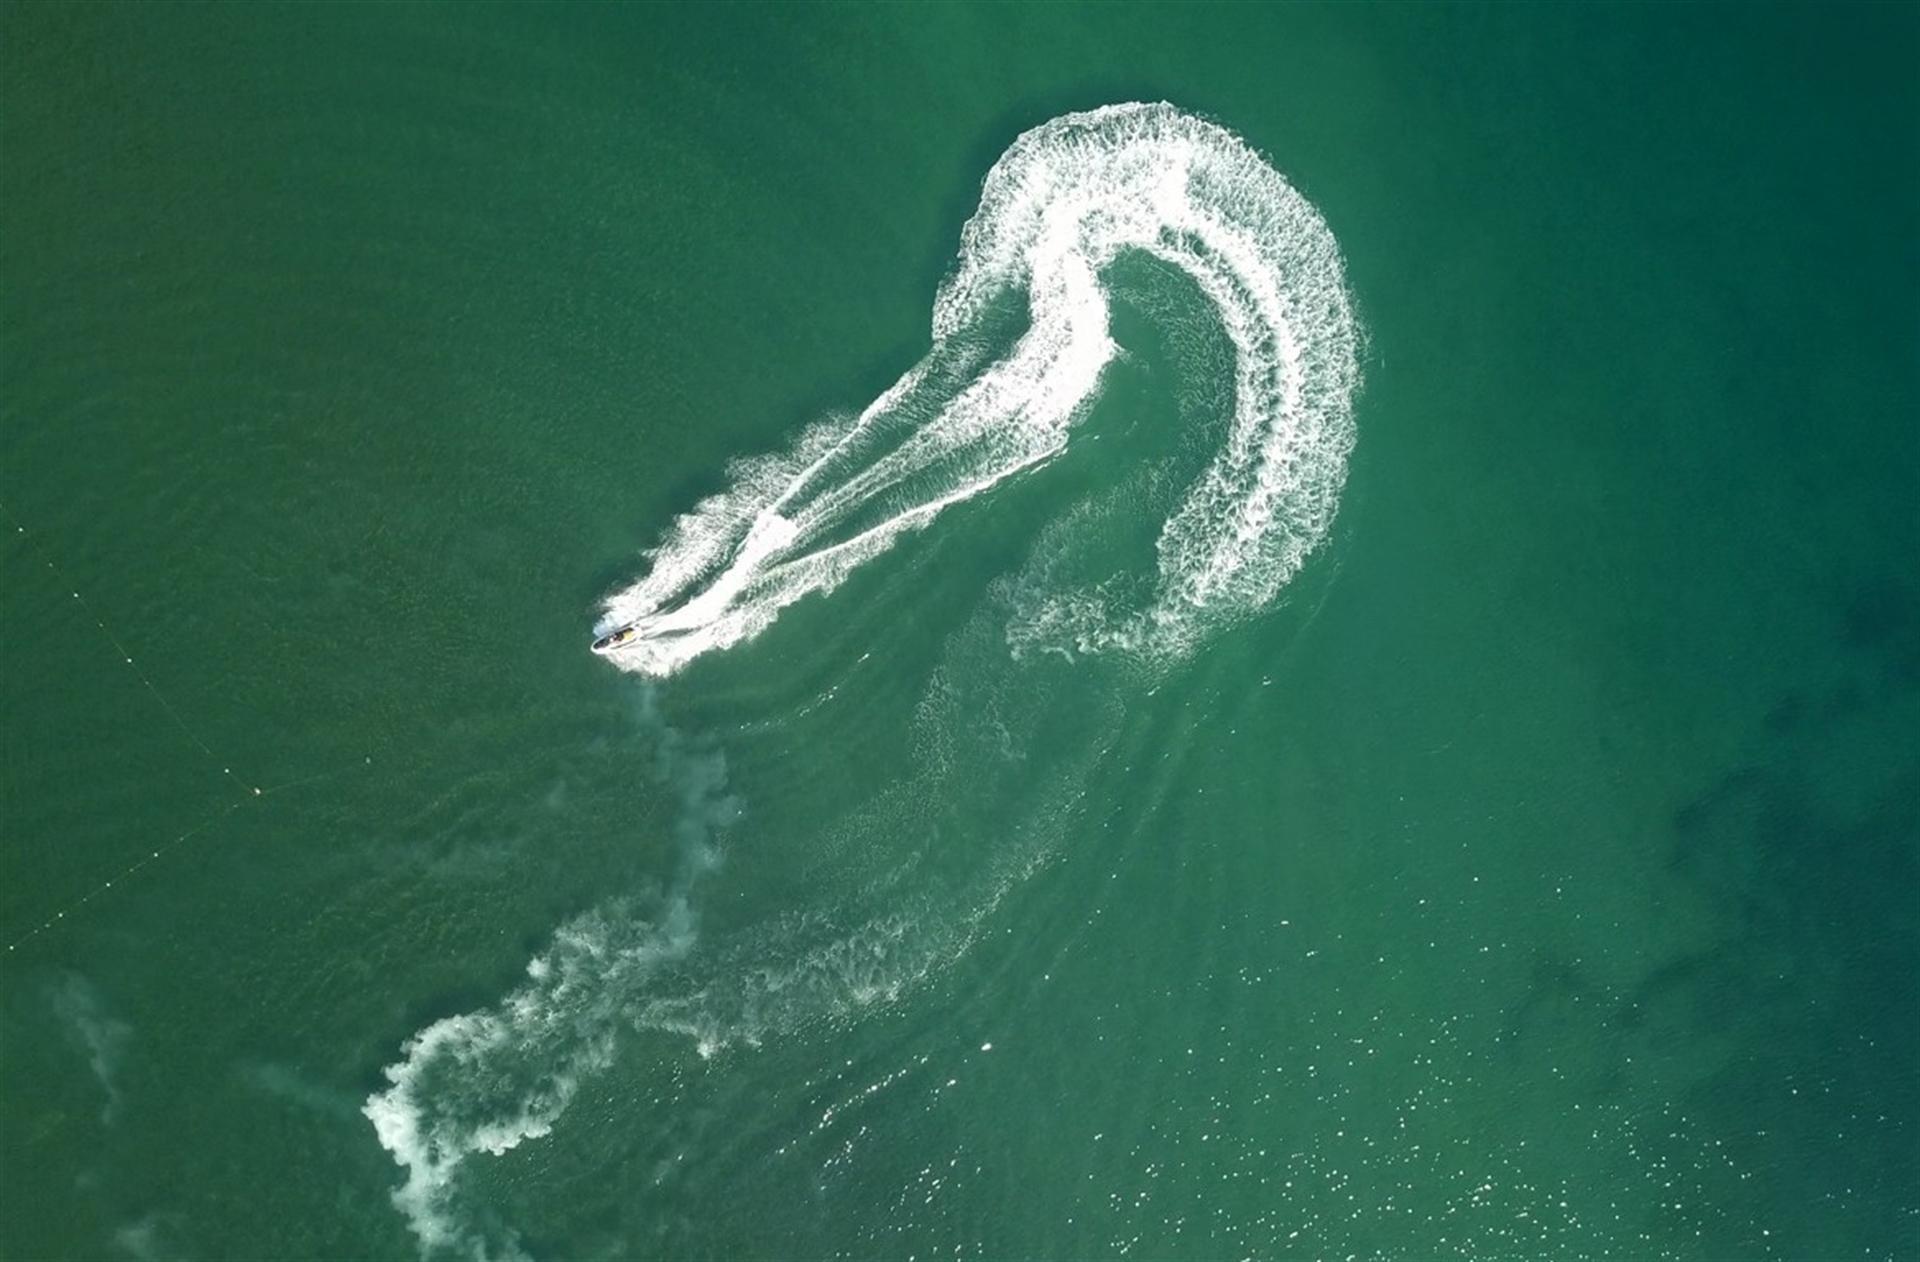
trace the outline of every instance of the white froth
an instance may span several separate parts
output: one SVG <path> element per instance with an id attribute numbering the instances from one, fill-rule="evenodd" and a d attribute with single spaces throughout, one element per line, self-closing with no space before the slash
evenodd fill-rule
<path id="1" fill-rule="evenodd" d="M 1329 528 L 1351 444 L 1356 337 L 1336 245 L 1321 218 L 1272 168 L 1229 132 L 1167 106 L 1131 104 L 1063 117 L 1022 135 L 989 173 L 956 264 L 934 302 L 932 351 L 860 414 L 811 425 L 788 451 L 735 463 L 726 489 L 678 519 L 651 556 L 647 577 L 608 600 L 601 629 L 634 624 L 643 633 L 613 657 L 625 669 L 658 677 L 760 632 L 791 602 L 827 589 L 944 510 L 1063 452 L 1115 355 L 1103 271 L 1123 253 L 1140 250 L 1183 270 L 1212 306 L 1236 354 L 1232 412 L 1221 447 L 1159 530 L 1153 581 L 1076 589 L 1043 580 L 974 615 L 959 634 L 972 661 L 1004 632 L 1016 658 L 1028 651 L 1123 652 L 1162 662 L 1188 651 L 1206 632 L 1270 603 Z M 436 1020 L 410 1038 L 363 1111 L 405 1175 L 393 1197 L 428 1252 L 453 1249 L 481 1258 L 518 1252 L 459 1218 L 456 1171 L 472 1155 L 503 1153 L 549 1132 L 587 1078 L 610 1063 L 621 1028 L 683 1031 L 703 1053 L 895 997 L 966 949 L 1001 896 L 1042 862 L 1079 794 L 1069 773 L 1036 800 L 1005 798 L 1025 826 L 976 883 L 852 918 L 801 912 L 730 944 L 700 943 L 690 894 L 719 859 L 716 838 L 738 815 L 718 752 L 692 748 L 648 707 L 643 718 L 659 730 L 658 778 L 678 791 L 682 871 L 650 921 L 617 903 L 564 925 L 518 987 L 489 1009 Z M 992 748 L 966 760 L 957 742 L 989 739 L 961 716 L 1024 706 L 1018 729 L 1031 734 L 1051 711 L 1032 684 L 1033 667 L 999 654 L 1000 676 L 938 681 L 915 719 L 927 747 L 923 773 L 845 827 L 887 837 L 955 778 L 1016 766 Z M 1025 295 L 1030 324 L 1002 357 L 978 363 L 976 332 L 1009 296 Z M 1069 511 L 1049 531 L 1084 528 Z"/>
<path id="2" fill-rule="evenodd" d="M 1162 527 L 1151 598 L 1118 608 L 1086 592 L 1054 592 L 1015 646 L 1129 652 L 1164 660 L 1186 652 L 1207 632 L 1269 604 L 1329 529 L 1353 439 L 1350 399 L 1357 380 L 1356 335 L 1337 246 L 1321 217 L 1269 164 L 1230 132 L 1164 104 L 1127 104 L 1065 116 L 1022 135 L 986 176 L 979 209 L 964 228 L 958 262 L 934 302 L 934 350 L 852 422 L 814 427 L 789 454 L 737 465 L 732 486 L 678 519 L 652 557 L 648 577 L 607 601 L 602 627 L 636 624 L 642 634 L 612 657 L 623 668 L 657 677 L 760 633 L 794 600 L 833 588 L 857 567 L 942 511 L 1062 452 L 1114 355 L 1103 270 L 1125 251 L 1143 251 L 1182 270 L 1211 302 L 1236 352 L 1233 412 L 1224 445 Z M 1008 292 L 1025 291 L 1031 324 L 1004 356 L 926 406 L 933 370 Z"/>

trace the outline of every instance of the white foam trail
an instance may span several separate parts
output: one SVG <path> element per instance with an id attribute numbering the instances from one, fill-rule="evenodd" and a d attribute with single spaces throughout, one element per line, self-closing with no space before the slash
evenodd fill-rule
<path id="1" fill-rule="evenodd" d="M 635 624 L 642 634 L 612 657 L 624 669 L 664 677 L 703 654 L 753 637 L 796 599 L 833 588 L 854 569 L 942 511 L 1062 452 L 1115 352 L 1102 271 L 1125 251 L 1140 250 L 1183 270 L 1212 303 L 1237 354 L 1233 410 L 1224 445 L 1160 530 L 1152 596 L 1121 609 L 1099 594 L 1058 592 L 1022 633 L 1083 653 L 1119 648 L 1158 658 L 1185 652 L 1202 633 L 1270 603 L 1330 526 L 1354 435 L 1349 401 L 1357 380 L 1356 335 L 1336 242 L 1318 213 L 1258 154 L 1225 129 L 1164 104 L 1125 104 L 1058 118 L 1021 136 L 987 175 L 979 209 L 964 229 L 958 263 L 935 300 L 932 352 L 854 420 L 812 428 L 790 453 L 736 466 L 732 486 L 680 518 L 652 555 L 649 575 L 606 601 L 601 630 Z M 1026 292 L 1030 324 L 1006 354 L 970 375 L 983 318 L 1010 293 Z"/>
<path id="2" fill-rule="evenodd" d="M 656 677 L 760 632 L 791 602 L 828 588 L 940 512 L 1062 452 L 1114 355 L 1103 269 L 1133 249 L 1180 267 L 1213 307 L 1236 354 L 1233 403 L 1222 446 L 1161 526 L 1152 581 L 1069 591 L 1051 577 L 1062 539 L 1084 529 L 1085 507 L 1061 513 L 1019 575 L 992 585 L 987 600 L 955 631 L 915 720 L 917 771 L 836 822 L 820 848 L 838 854 L 839 894 L 734 935 L 701 940 L 691 894 L 716 861 L 715 837 L 737 814 L 717 751 L 695 749 L 646 710 L 660 740 L 657 777 L 678 791 L 682 873 L 654 908 L 615 903 L 566 924 L 512 992 L 491 1008 L 444 1018 L 415 1033 L 363 1111 L 406 1175 L 394 1198 L 428 1253 L 452 1248 L 478 1258 L 519 1254 L 512 1232 L 461 1217 L 456 1174 L 470 1156 L 503 1153 L 549 1132 L 589 1076 L 609 1065 L 623 1028 L 682 1031 L 707 1052 L 892 999 L 966 950 L 1002 896 L 1045 860 L 1084 800 L 1083 789 L 1124 708 L 1118 695 L 1081 696 L 1060 705 L 1030 647 L 1176 657 L 1207 631 L 1270 602 L 1329 527 L 1351 443 L 1356 334 L 1334 241 L 1316 212 L 1249 148 L 1225 130 L 1164 105 L 1124 105 L 1058 119 L 1021 136 L 989 173 L 954 270 L 937 295 L 930 353 L 861 414 L 811 426 L 789 451 L 734 464 L 728 488 L 675 521 L 644 580 L 608 600 L 602 630 L 634 623 L 643 634 L 614 657 L 621 667 Z M 941 850 L 949 866 L 898 854 L 901 840 L 944 829 L 993 843 Z M 1029 323 L 1003 354 L 993 355 L 989 324 L 1024 293 Z M 1048 749 L 1044 775 L 1024 754 Z"/>
<path id="3" fill-rule="evenodd" d="M 466 1158 L 479 1153 L 499 1155 L 548 1132 L 588 1076 L 608 1065 L 628 1005 L 660 971 L 685 958 L 698 940 L 692 895 L 700 880 L 718 865 L 718 835 L 738 818 L 741 804 L 728 790 L 724 755 L 717 749 L 694 746 L 661 719 L 651 692 L 643 695 L 640 719 L 657 740 L 654 775 L 678 796 L 674 830 L 681 869 L 650 920 L 620 902 L 579 917 L 557 931 L 552 947 L 527 965 L 527 979 L 492 1009 L 443 1017 L 414 1034 L 402 1047 L 402 1059 L 384 1070 L 390 1086 L 367 1100 L 362 1111 L 407 1177 L 392 1197 L 420 1240 L 423 1253 L 455 1247 L 478 1259 L 522 1256 L 511 1236 L 498 1253 L 486 1236 L 464 1227 L 452 1207 L 453 1177 Z"/>
<path id="4" fill-rule="evenodd" d="M 447 1017 L 420 1030 L 402 1046 L 402 1060 L 385 1068 L 391 1086 L 369 1098 L 362 1111 L 407 1177 L 392 1198 L 415 1232 L 424 1252 L 456 1247 L 479 1259 L 522 1256 L 511 1238 L 497 1255 L 485 1237 L 465 1229 L 450 1205 L 455 1172 L 468 1157 L 481 1153 L 499 1155 L 548 1132 L 586 1077 L 610 1063 L 623 1000 L 649 972 L 685 954 L 694 936 L 684 900 L 662 926 L 623 920 L 620 908 L 583 917 L 560 930 L 551 949 L 528 964 L 528 979 L 493 1009 Z"/>
<path id="5" fill-rule="evenodd" d="M 133 1032 L 132 1027 L 109 1013 L 95 988 L 78 974 L 68 974 L 52 998 L 55 1010 L 68 1027 L 70 1039 L 86 1053 L 90 1067 L 106 1098 L 100 1117 L 104 1126 L 113 1123 L 121 1101 L 121 1094 L 117 1081 L 120 1065 Z"/>

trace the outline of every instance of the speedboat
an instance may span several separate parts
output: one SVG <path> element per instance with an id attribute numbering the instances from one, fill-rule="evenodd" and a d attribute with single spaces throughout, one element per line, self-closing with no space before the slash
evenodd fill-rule
<path id="1" fill-rule="evenodd" d="M 591 646 L 593 653 L 607 654 L 627 644 L 638 635 L 637 625 L 630 624 L 614 630 L 594 640 Z"/>

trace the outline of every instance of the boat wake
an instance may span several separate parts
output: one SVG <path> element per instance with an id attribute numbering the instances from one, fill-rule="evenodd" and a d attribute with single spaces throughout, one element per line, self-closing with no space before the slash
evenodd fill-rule
<path id="1" fill-rule="evenodd" d="M 463 1225 L 454 1209 L 461 1164 L 547 1134 L 587 1077 L 609 1065 L 623 1029 L 684 1031 L 705 1054 L 893 998 L 964 951 L 992 910 L 1068 833 L 1126 709 L 1125 670 L 1071 683 L 1079 658 L 1104 655 L 1157 668 L 1181 660 L 1206 636 L 1269 605 L 1329 530 L 1351 449 L 1357 337 L 1336 242 L 1317 212 L 1250 148 L 1226 130 L 1166 105 L 1126 104 L 1058 118 L 1022 135 L 992 168 L 935 305 L 930 353 L 859 415 L 813 425 L 787 451 L 737 462 L 725 490 L 674 521 L 641 580 L 607 600 L 595 647 L 622 669 L 656 679 L 759 634 L 796 600 L 826 591 L 943 511 L 1065 453 L 1118 350 L 1110 331 L 1110 269 L 1135 252 L 1179 270 L 1204 299 L 1232 354 L 1231 381 L 1217 383 L 1219 443 L 1191 479 L 1143 496 L 1131 485 L 1059 510 L 1022 567 L 1000 577 L 949 636 L 907 733 L 913 770 L 818 833 L 821 903 L 780 913 L 754 928 L 702 937 L 693 898 L 738 812 L 718 751 L 678 735 L 652 712 L 659 780 L 678 794 L 681 873 L 651 904 L 613 903 L 563 926 L 521 985 L 492 1008 L 443 1019 L 413 1035 L 364 1111 L 407 1176 L 394 1198 L 428 1252 L 451 1248 L 484 1257 L 517 1252 L 512 1234 Z M 1090 580 L 1067 558 L 1116 513 L 1160 515 L 1150 573 Z"/>
<path id="2" fill-rule="evenodd" d="M 1158 538 L 1158 575 L 1144 601 L 1118 609 L 1093 593 L 1064 593 L 1038 619 L 1064 647 L 1087 653 L 1117 648 L 1161 659 L 1185 652 L 1202 633 L 1267 605 L 1330 525 L 1351 444 L 1356 335 L 1336 242 L 1317 212 L 1249 147 L 1221 128 L 1165 105 L 1130 104 L 1061 117 L 1021 136 L 987 175 L 979 209 L 964 229 L 958 264 L 936 296 L 931 353 L 853 420 L 816 425 L 787 453 L 739 463 L 730 487 L 676 520 L 644 579 L 608 600 L 599 630 L 636 632 L 610 655 L 622 668 L 657 677 L 760 633 L 793 601 L 833 588 L 852 571 L 943 511 L 1062 453 L 1116 352 L 1102 270 L 1133 250 L 1177 267 L 1207 296 L 1236 352 L 1232 415 L 1223 446 L 1166 520 Z M 996 309 L 1024 293 L 1029 323 L 1007 354 L 990 359 L 985 329 Z"/>

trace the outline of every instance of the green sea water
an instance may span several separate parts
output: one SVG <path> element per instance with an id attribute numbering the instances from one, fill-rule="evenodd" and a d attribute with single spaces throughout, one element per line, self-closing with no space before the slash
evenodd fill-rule
<path id="1" fill-rule="evenodd" d="M 1295 6 L 0 7 L 0 1149 L 0 1257 L 396 1257 L 473 1255 L 600 1258 L 1908 1258 L 1920 1256 L 1920 512 L 1920 20 L 1914 8 Z M 1106 654 L 1013 656 L 1006 630 L 1060 532 L 1077 522 L 1088 565 L 1149 554 L 1158 521 L 1125 513 L 1145 469 L 1193 469 L 1232 362 L 1191 285 L 1132 258 L 1111 269 L 1117 358 L 1066 456 L 954 508 L 751 639 L 646 683 L 586 651 L 603 599 L 638 580 L 675 517 L 822 418 L 859 410 L 929 351 L 929 312 L 990 169 L 1017 136 L 1068 111 L 1167 100 L 1242 136 L 1325 216 L 1363 334 L 1353 449 L 1333 528 L 1271 607 L 1146 670 Z M 414 1037 L 437 1028 L 467 1053 L 423 1060 L 414 1100 L 468 1141 L 422 1214 L 369 1112 Z"/>

